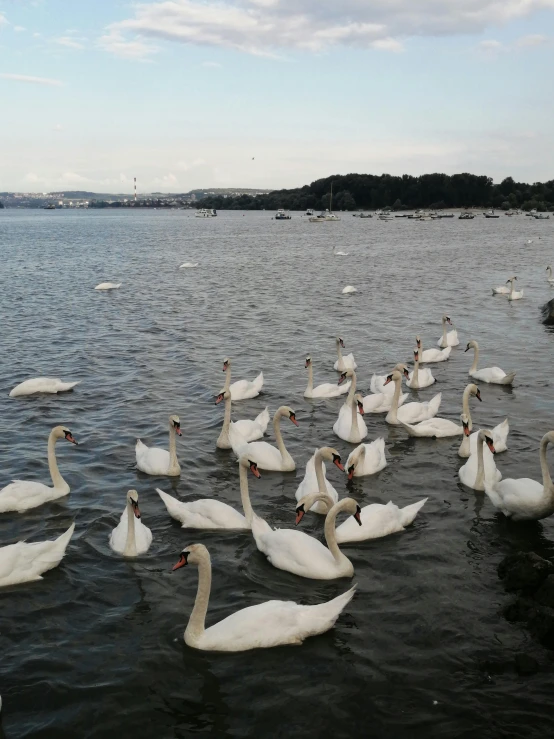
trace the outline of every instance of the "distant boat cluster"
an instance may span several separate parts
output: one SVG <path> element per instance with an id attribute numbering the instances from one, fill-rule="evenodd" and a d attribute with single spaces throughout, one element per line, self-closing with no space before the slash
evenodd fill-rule
<path id="1" fill-rule="evenodd" d="M 364 219 L 375 218 L 385 221 L 389 221 L 395 218 L 404 218 L 413 220 L 424 221 L 447 219 L 452 219 L 456 217 L 455 213 L 445 213 L 432 210 L 417 210 L 412 213 L 394 213 L 388 209 L 378 209 L 374 213 L 362 212 L 352 213 L 352 217 Z M 310 222 L 341 221 L 341 217 L 331 211 L 332 202 L 330 202 L 330 208 L 323 211 L 318 215 L 314 215 L 314 209 L 308 208 L 304 214 Z M 509 216 L 524 215 L 539 220 L 546 220 L 550 218 L 549 214 L 538 213 L 535 209 L 525 213 L 519 210 L 504 211 L 504 215 Z M 281 208 L 275 213 L 274 220 L 290 220 L 292 217 L 289 212 Z M 471 220 L 476 217 L 476 213 L 472 211 L 463 211 L 457 215 L 459 220 Z M 482 212 L 483 217 L 497 219 L 501 216 L 492 210 Z"/>

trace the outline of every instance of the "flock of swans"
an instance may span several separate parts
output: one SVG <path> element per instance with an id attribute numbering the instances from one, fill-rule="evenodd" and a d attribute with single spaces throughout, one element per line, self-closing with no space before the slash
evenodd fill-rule
<path id="1" fill-rule="evenodd" d="M 522 299 L 524 296 L 524 290 L 519 291 L 515 289 L 515 281 L 517 280 L 517 276 L 512 276 L 507 280 L 505 285 L 492 288 L 492 295 L 506 295 L 510 301 Z M 550 265 L 546 267 L 547 275 L 547 281 L 551 287 L 554 287 L 554 280 L 552 267 Z M 506 286 L 510 284 L 510 288 Z"/>
<path id="2" fill-rule="evenodd" d="M 293 472 L 297 465 L 285 445 L 281 424 L 284 419 L 298 427 L 295 410 L 283 404 L 273 415 L 274 444 L 264 440 L 271 419 L 267 406 L 253 419 L 232 420 L 234 403 L 259 396 L 264 384 L 263 372 L 254 379 L 231 382 L 231 358 L 224 359 L 225 382 L 214 403 L 224 403 L 223 423 L 215 447 L 232 452 L 237 457 L 241 510 L 213 498 L 184 502 L 156 487 L 158 494 L 169 515 L 187 529 L 222 530 L 250 531 L 256 546 L 272 566 L 304 578 L 327 580 L 354 576 L 354 566 L 339 545 L 386 537 L 411 525 L 428 498 L 421 499 L 401 508 L 392 502 L 361 506 L 351 497 L 341 497 L 327 476 L 326 462 L 346 474 L 347 478 L 374 475 L 387 466 L 384 438 L 380 437 L 369 442 L 365 414 L 383 414 L 386 423 L 404 429 L 409 436 L 431 438 L 460 437 L 459 457 L 466 460 L 459 470 L 460 481 L 473 490 L 485 493 L 499 511 L 515 520 L 541 519 L 554 513 L 554 486 L 547 467 L 546 448 L 554 442 L 554 431 L 545 434 L 540 444 L 541 482 L 530 479 L 504 479 L 496 464 L 496 455 L 507 450 L 508 418 L 493 429 L 473 429 L 470 401 L 481 401 L 481 392 L 475 382 L 512 385 L 516 374 L 494 366 L 479 369 L 479 343 L 471 339 L 464 350 L 475 353 L 461 398 L 460 424 L 438 416 L 443 394 L 439 393 L 425 401 L 409 401 L 402 382 L 410 391 L 431 388 L 436 382 L 429 364 L 449 361 L 460 340 L 449 316 L 444 315 L 437 347 L 423 348 L 421 336 L 416 337 L 412 369 L 401 361 L 389 372 L 371 377 L 370 393 L 364 396 L 357 391 L 356 362 L 353 353 L 343 354 L 346 345 L 340 336 L 336 341 L 338 381 L 314 385 L 314 363 L 311 356 L 306 356 L 307 386 L 303 396 L 311 400 L 343 398 L 332 430 L 337 438 L 354 446 L 343 465 L 343 457 L 334 446 L 321 446 L 310 458 L 293 500 L 297 526 L 308 515 L 325 516 L 324 543 L 296 528 L 274 528 L 255 512 L 250 496 L 248 472 L 256 479 L 264 472 Z M 309 606 L 274 600 L 240 610 L 207 629 L 205 624 L 211 587 L 210 551 L 200 543 L 184 547 L 173 570 L 195 563 L 199 569 L 196 601 L 183 638 L 189 646 L 204 650 L 236 651 L 303 642 L 307 637 L 329 630 L 354 594 L 356 585 L 329 602 Z M 56 540 L 33 543 L 21 542 L 0 548 L 0 587 L 39 580 L 62 560 L 75 528 L 75 523 Z M 48 463 L 52 484 L 17 479 L 0 490 L 0 514 L 26 511 L 70 494 L 70 489 L 59 470 L 56 457 L 57 441 L 77 442 L 66 426 L 55 426 L 48 437 Z M 110 533 L 109 544 L 113 551 L 128 558 L 145 554 L 152 544 L 152 532 L 142 521 L 137 490 L 129 490 L 118 525 Z M 177 438 L 182 436 L 180 418 L 173 413 L 168 420 L 168 448 L 150 447 L 138 438 L 135 449 L 136 467 L 147 475 L 175 477 L 181 473 L 177 450 Z M 54 378 L 33 378 L 14 387 L 9 396 L 66 392 L 79 384 Z M 348 518 L 337 525 L 337 517 L 348 513 Z"/>

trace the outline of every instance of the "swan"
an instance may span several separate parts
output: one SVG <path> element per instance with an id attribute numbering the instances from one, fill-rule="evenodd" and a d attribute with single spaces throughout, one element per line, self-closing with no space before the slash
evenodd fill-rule
<path id="1" fill-rule="evenodd" d="M 406 381 L 406 385 L 412 389 L 423 389 L 435 383 L 436 381 L 430 369 L 426 368 L 419 368 L 419 351 L 416 347 L 414 351 L 414 370 L 408 374 L 408 378 Z"/>
<path id="2" fill-rule="evenodd" d="M 66 532 L 54 540 L 29 543 L 21 540 L 15 544 L 5 546 L 0 548 L 0 588 L 12 585 L 40 580 L 43 573 L 58 566 L 65 554 L 66 549 L 73 534 L 75 527 L 74 522 Z"/>
<path id="3" fill-rule="evenodd" d="M 431 418 L 436 415 L 439 409 L 442 396 L 440 392 L 429 401 L 425 402 L 411 402 L 406 404 L 399 408 L 398 405 L 401 389 L 402 375 L 396 370 L 387 377 L 387 383 L 394 382 L 395 388 L 392 405 L 391 409 L 385 418 L 386 422 L 392 425 L 400 425 L 401 422 L 406 423 L 417 423 Z"/>
<path id="4" fill-rule="evenodd" d="M 170 516 L 181 523 L 182 528 L 209 529 L 235 529 L 250 530 L 253 513 L 249 495 L 247 472 L 248 468 L 256 478 L 261 478 L 256 464 L 243 455 L 239 460 L 239 473 L 241 501 L 244 515 L 240 513 L 234 508 L 216 499 L 201 499 L 190 502 L 182 502 L 158 488 L 157 492 L 164 503 Z"/>
<path id="5" fill-rule="evenodd" d="M 500 472 L 496 467 L 493 456 L 495 453 L 495 448 L 491 432 L 486 430 L 480 429 L 477 435 L 477 448 L 476 453 L 471 454 L 468 460 L 459 470 L 459 478 L 463 484 L 478 491 L 485 491 L 484 487 L 485 479 L 496 482 L 501 480 L 502 476 Z M 484 446 L 486 445 L 490 453 L 486 455 L 486 462 L 484 455 Z"/>
<path id="6" fill-rule="evenodd" d="M 340 409 L 338 418 L 333 427 L 334 433 L 342 439 L 351 443 L 358 443 L 368 435 L 367 427 L 362 417 L 364 412 L 363 407 L 363 400 L 361 396 L 355 394 L 356 386 L 356 376 L 354 370 L 350 369 L 343 372 L 338 381 L 340 385 L 348 376 L 351 380 L 351 386 L 346 401 Z"/>
<path id="7" fill-rule="evenodd" d="M 100 283 L 94 288 L 95 290 L 104 291 L 121 288 L 122 284 L 123 283 L 103 282 L 101 283 Z"/>
<path id="8" fill-rule="evenodd" d="M 469 371 L 469 376 L 473 377 L 474 379 L 488 383 L 506 385 L 511 385 L 515 377 L 516 373 L 512 372 L 508 374 L 498 367 L 491 367 L 477 370 L 477 366 L 479 357 L 479 346 L 477 341 L 471 340 L 467 345 L 465 352 L 474 349 L 474 358 L 473 363 Z"/>
<path id="9" fill-rule="evenodd" d="M 194 268 L 198 267 L 198 264 L 200 263 L 185 262 L 179 266 L 179 269 L 183 269 Z"/>
<path id="10" fill-rule="evenodd" d="M 419 351 L 419 358 L 421 363 L 436 363 L 445 361 L 449 359 L 452 349 L 453 348 L 449 346 L 441 350 L 433 348 L 425 350 L 422 349 L 421 337 L 416 336 L 416 344 Z"/>
<path id="11" fill-rule="evenodd" d="M 400 421 L 400 423 L 411 437 L 445 438 L 464 434 L 465 424 L 470 426 L 471 420 L 469 408 L 469 396 L 474 395 L 481 401 L 480 391 L 475 384 L 468 384 L 464 390 L 462 400 L 462 413 L 460 417 L 462 420 L 462 425 L 457 424 L 447 419 L 433 417 L 433 418 L 423 421 L 414 425 Z"/>
<path id="12" fill-rule="evenodd" d="M 494 295 L 498 294 L 503 295 L 508 295 L 510 292 L 510 288 L 506 287 L 506 285 L 502 286 L 501 286 L 494 288 L 492 288 L 492 294 Z M 512 277 L 514 278 L 509 278 L 515 280 L 518 278 L 516 277 Z M 506 281 L 510 283 L 510 280 Z"/>
<path id="13" fill-rule="evenodd" d="M 173 571 L 189 564 L 197 564 L 199 572 L 197 592 L 194 607 L 184 634 L 184 641 L 189 647 L 209 651 L 239 652 L 257 648 L 266 648 L 288 644 L 299 645 L 308 637 L 323 633 L 332 628 L 340 614 L 353 597 L 356 586 L 332 600 L 314 606 L 306 606 L 290 601 L 271 600 L 242 609 L 206 629 L 205 622 L 211 589 L 211 562 L 208 549 L 203 544 L 193 544 L 183 549 Z"/>
<path id="14" fill-rule="evenodd" d="M 450 317 L 445 314 L 442 316 L 442 320 L 443 332 L 441 337 L 437 343 L 439 347 L 443 348 L 455 346 L 459 345 L 459 341 L 456 328 L 452 330 L 447 333 L 446 324 L 453 325 Z"/>
<path id="15" fill-rule="evenodd" d="M 58 439 L 64 439 L 73 444 L 78 445 L 69 429 L 63 426 L 56 426 L 51 430 L 48 440 L 48 465 L 53 487 L 49 487 L 42 483 L 30 481 L 15 480 L 0 491 L 0 513 L 10 511 L 23 512 L 64 496 L 70 492 L 70 488 L 59 472 L 55 452 L 55 445 Z"/>
<path id="16" fill-rule="evenodd" d="M 463 397 L 463 405 L 461 417 L 464 430 L 464 434 L 462 442 L 458 451 L 458 456 L 465 458 L 477 452 L 477 441 L 478 431 L 472 432 L 473 427 L 469 404 L 469 396 L 474 395 L 480 401 L 482 401 L 480 390 L 475 384 L 471 383 L 466 386 Z M 490 432 L 492 436 L 496 454 L 507 450 L 507 439 L 509 432 L 509 422 L 507 418 L 505 420 L 493 428 Z M 465 429 L 466 425 L 468 429 L 467 434 Z"/>
<path id="17" fill-rule="evenodd" d="M 341 349 L 345 347 L 344 340 L 340 337 L 336 337 L 336 345 L 338 358 L 334 365 L 334 369 L 337 371 L 342 372 L 348 369 L 356 369 L 357 365 L 354 358 L 354 355 L 351 353 L 345 356 L 342 355 Z"/>
<path id="18" fill-rule="evenodd" d="M 546 453 L 548 444 L 554 444 L 554 431 L 550 431 L 543 436 L 540 445 L 540 462 L 542 474 L 542 484 L 530 478 L 513 479 L 509 478 L 495 482 L 485 479 L 485 492 L 495 507 L 499 509 L 506 516 L 516 521 L 527 520 L 539 520 L 554 514 L 554 487 L 548 467 Z"/>
<path id="19" fill-rule="evenodd" d="M 175 434 L 182 436 L 179 416 L 173 415 L 169 417 L 169 451 L 155 447 L 148 447 L 138 438 L 135 449 L 136 455 L 136 463 L 139 470 L 150 475 L 160 475 L 179 476 L 181 469 L 177 459 Z"/>
<path id="20" fill-rule="evenodd" d="M 517 292 L 514 288 L 514 284 L 516 277 L 512 278 L 507 282 L 511 282 L 511 287 L 510 292 L 508 296 L 508 300 L 512 301 L 522 299 L 524 295 L 524 290 L 518 291 Z"/>
<path id="21" fill-rule="evenodd" d="M 337 543 L 342 543 L 362 541 L 384 537 L 403 530 L 413 522 L 419 511 L 429 498 L 425 498 L 413 504 L 400 508 L 390 501 L 385 505 L 381 504 L 370 504 L 362 508 L 360 512 L 361 526 L 355 526 L 350 518 L 337 527 L 336 532 Z"/>
<path id="22" fill-rule="evenodd" d="M 241 420 L 233 422 L 234 427 L 247 443 L 264 437 L 270 419 L 268 406 L 253 420 Z M 225 409 L 223 426 L 216 444 L 219 449 L 232 449 L 229 437 L 229 430 L 231 423 L 231 394 L 229 390 L 223 389 L 216 398 L 216 405 L 225 399 Z"/>
<path id="23" fill-rule="evenodd" d="M 392 388 L 392 392 L 384 392 L 372 393 L 362 398 L 362 403 L 364 414 L 369 413 L 386 413 L 391 410 L 394 391 L 394 385 Z M 408 393 L 400 395 L 398 406 L 402 406 L 408 397 Z M 388 385 L 386 389 L 388 390 Z"/>
<path id="24" fill-rule="evenodd" d="M 272 529 L 267 522 L 254 515 L 252 522 L 252 532 L 258 549 L 265 555 L 274 567 L 308 578 L 325 580 L 353 576 L 354 570 L 352 563 L 340 550 L 336 542 L 335 529 L 335 521 L 339 512 L 346 512 L 353 515 L 359 523 L 360 506 L 351 498 L 344 498 L 332 506 L 326 516 L 324 529 L 327 546 L 301 531 L 290 529 Z M 296 524 L 300 522 L 305 512 L 305 503 L 301 500 L 296 508 Z M 318 493 L 304 498 L 311 506 L 317 499 L 328 500 L 327 494 Z"/>
<path id="25" fill-rule="evenodd" d="M 349 254 L 349 253 L 342 251 L 335 251 L 335 249 L 333 246 L 333 255 L 336 256 L 348 256 Z"/>
<path id="26" fill-rule="evenodd" d="M 348 285 L 344 287 L 342 291 L 342 294 L 350 294 L 355 293 L 358 291 L 357 290 L 354 286 L 350 285 Z"/>
<path id="27" fill-rule="evenodd" d="M 110 536 L 109 543 L 111 548 L 116 552 L 126 557 L 135 557 L 147 552 L 152 542 L 152 531 L 144 525 L 141 520 L 141 513 L 138 504 L 138 492 L 133 489 L 128 491 L 126 498 L 126 506 L 121 516 L 119 524 L 114 528 Z"/>
<path id="28" fill-rule="evenodd" d="M 547 266 L 546 270 L 548 274 L 547 277 L 547 281 L 552 285 L 554 285 L 554 281 L 552 268 L 551 266 Z"/>
<path id="29" fill-rule="evenodd" d="M 370 391 L 375 394 L 381 393 L 393 395 L 394 393 L 394 385 L 387 384 L 388 373 L 383 375 L 373 375 L 370 382 Z M 408 380 L 409 374 L 407 369 L 403 363 L 397 363 L 393 369 L 402 373 L 403 373 L 405 378 Z"/>
<path id="30" fill-rule="evenodd" d="M 330 506 L 318 501 L 314 505 L 310 510 L 316 513 L 326 514 L 332 505 L 338 501 L 338 494 L 336 490 L 326 478 L 325 471 L 324 458 L 334 464 L 342 471 L 344 471 L 340 455 L 336 449 L 329 447 L 323 447 L 316 450 L 314 454 L 307 463 L 305 475 L 298 487 L 295 494 L 296 500 L 299 501 L 308 494 L 320 491 L 327 491 L 330 501 Z"/>
<path id="31" fill-rule="evenodd" d="M 305 366 L 308 370 L 308 384 L 303 396 L 308 399 L 323 398 L 333 398 L 347 393 L 350 387 L 350 382 L 340 386 L 333 383 L 323 383 L 314 388 L 313 385 L 313 368 L 311 356 L 307 356 Z"/>
<path id="32" fill-rule="evenodd" d="M 286 449 L 280 429 L 280 419 L 284 416 L 288 417 L 294 425 L 298 426 L 294 410 L 287 406 L 282 406 L 274 413 L 273 426 L 277 444 L 277 448 L 265 441 L 256 441 L 247 443 L 235 430 L 232 424 L 229 430 L 229 438 L 234 452 L 239 458 L 245 454 L 249 459 L 254 460 L 259 468 L 270 471 L 294 471 L 296 466 L 294 461 Z"/>
<path id="33" fill-rule="evenodd" d="M 231 358 L 224 358 L 223 370 L 226 374 L 225 389 L 231 391 L 231 400 L 240 400 L 253 398 L 259 395 L 264 383 L 263 371 L 252 381 L 242 380 L 237 381 L 231 384 Z"/>
<path id="34" fill-rule="evenodd" d="M 38 377 L 27 380 L 19 384 L 10 391 L 9 397 L 13 397 L 29 395 L 40 393 L 56 394 L 60 392 L 69 391 L 82 381 L 64 382 L 58 378 Z"/>
<path id="35" fill-rule="evenodd" d="M 383 438 L 379 438 L 368 444 L 360 444 L 357 448 L 352 451 L 348 457 L 345 467 L 349 481 L 355 476 L 358 477 L 372 475 L 378 472 L 386 467 L 387 463 L 385 452 L 385 443 Z M 323 490 L 320 486 L 319 490 Z"/>

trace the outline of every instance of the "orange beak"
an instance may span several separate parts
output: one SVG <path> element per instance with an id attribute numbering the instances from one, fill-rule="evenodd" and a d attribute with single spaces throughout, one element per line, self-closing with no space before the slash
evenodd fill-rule
<path id="1" fill-rule="evenodd" d="M 76 445 L 78 445 L 77 441 L 76 441 L 72 435 L 73 434 L 67 434 L 65 437 L 67 441 Z"/>
<path id="2" fill-rule="evenodd" d="M 261 476 L 256 464 L 254 463 L 253 462 L 250 466 L 250 470 L 255 477 L 259 479 Z"/>
<path id="3" fill-rule="evenodd" d="M 344 467 L 339 459 L 336 459 L 332 462 L 340 469 L 338 470 L 344 471 Z"/>
<path id="4" fill-rule="evenodd" d="M 296 525 L 298 525 L 302 519 L 305 513 L 303 509 L 299 508 L 301 509 L 297 509 L 296 514 L 295 526 Z"/>
<path id="5" fill-rule="evenodd" d="M 184 555 L 182 554 L 181 554 L 178 562 L 173 566 L 172 571 L 174 571 L 178 569 L 187 565 L 187 561 Z"/>
<path id="6" fill-rule="evenodd" d="M 297 421 L 295 416 L 294 415 L 290 415 L 289 417 L 291 421 L 294 425 L 298 427 L 299 425 Z"/>

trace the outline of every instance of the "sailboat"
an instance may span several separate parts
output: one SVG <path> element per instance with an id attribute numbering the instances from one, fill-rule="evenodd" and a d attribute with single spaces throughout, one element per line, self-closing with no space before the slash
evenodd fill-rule
<path id="1" fill-rule="evenodd" d="M 332 197 L 333 183 L 331 183 L 331 187 L 329 207 L 326 211 L 322 211 L 320 215 L 310 217 L 309 220 L 311 222 L 336 221 L 341 221 L 340 217 L 332 212 Z"/>

